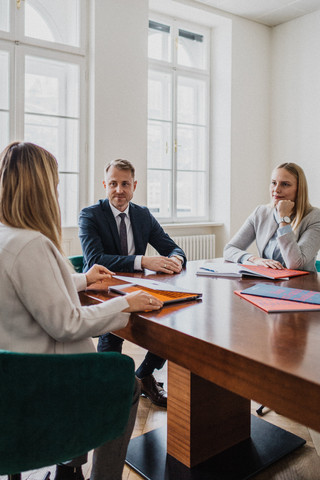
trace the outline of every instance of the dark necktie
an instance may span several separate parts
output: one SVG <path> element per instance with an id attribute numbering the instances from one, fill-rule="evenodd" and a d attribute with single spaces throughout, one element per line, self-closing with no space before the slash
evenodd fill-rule
<path id="1" fill-rule="evenodd" d="M 128 255 L 127 235 L 127 233 L 125 221 L 126 214 L 124 213 L 119 214 L 119 216 L 121 218 L 120 227 L 120 243 L 121 251 L 122 255 Z"/>

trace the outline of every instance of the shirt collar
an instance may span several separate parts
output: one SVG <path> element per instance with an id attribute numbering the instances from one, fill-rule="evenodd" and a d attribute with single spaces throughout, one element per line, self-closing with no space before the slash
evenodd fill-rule
<path id="1" fill-rule="evenodd" d="M 128 206 L 125 211 L 122 212 L 120 211 L 116 208 L 109 202 L 110 207 L 113 214 L 116 219 L 120 213 L 124 213 L 128 216 L 126 217 L 129 217 L 129 203 Z"/>

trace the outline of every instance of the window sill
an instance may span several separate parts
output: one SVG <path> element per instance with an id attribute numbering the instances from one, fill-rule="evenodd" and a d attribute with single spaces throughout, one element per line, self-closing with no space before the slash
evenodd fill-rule
<path id="1" fill-rule="evenodd" d="M 198 228 L 209 227 L 220 227 L 224 225 L 224 223 L 218 222 L 200 222 L 198 223 L 195 222 L 191 223 L 161 223 L 162 228 L 195 228 L 200 227 Z"/>
<path id="2" fill-rule="evenodd" d="M 203 222 L 195 223 L 197 222 L 181 223 L 163 223 L 160 221 L 161 226 L 164 228 L 203 228 L 220 227 L 224 226 L 224 223 L 220 222 Z M 63 231 L 67 232 L 71 232 L 75 230 L 78 230 L 78 225 L 73 225 L 75 226 L 66 226 L 62 227 Z"/>

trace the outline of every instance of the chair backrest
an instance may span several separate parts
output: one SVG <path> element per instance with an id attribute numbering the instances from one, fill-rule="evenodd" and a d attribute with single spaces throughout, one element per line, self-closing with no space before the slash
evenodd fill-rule
<path id="1" fill-rule="evenodd" d="M 11 474 L 38 468 L 70 460 L 100 445 L 121 435 L 124 431 L 127 423 L 132 402 L 134 383 L 134 362 L 130 357 L 116 353 L 61 354 L 26 354 L 0 351 L 0 474 Z"/>
<path id="2" fill-rule="evenodd" d="M 320 260 L 317 260 L 315 264 L 317 272 L 320 272 Z"/>
<path id="3" fill-rule="evenodd" d="M 77 273 L 82 273 L 83 269 L 83 255 L 77 255 L 73 256 L 69 256 L 68 258 L 69 260 L 72 264 L 74 268 Z"/>

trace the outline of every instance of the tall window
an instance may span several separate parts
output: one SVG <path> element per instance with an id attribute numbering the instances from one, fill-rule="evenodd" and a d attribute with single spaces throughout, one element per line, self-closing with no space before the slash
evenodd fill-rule
<path id="1" fill-rule="evenodd" d="M 81 190 L 79 186 L 80 166 L 84 160 L 85 145 L 83 125 L 85 103 L 84 86 L 85 60 L 84 39 L 85 0 L 0 0 L 0 147 L 1 151 L 11 140 L 23 140 L 38 144 L 49 150 L 58 160 L 60 181 L 59 192 L 63 226 L 76 225 L 79 208 L 79 197 Z"/>
<path id="2" fill-rule="evenodd" d="M 210 83 L 209 60 L 210 31 L 199 26 L 187 24 L 181 21 L 152 17 L 149 22 L 149 87 L 148 110 L 148 206 L 156 217 L 168 222 L 199 221 L 208 219 L 208 192 L 209 162 L 208 158 L 209 138 L 209 112 L 210 106 L 209 87 Z"/>

